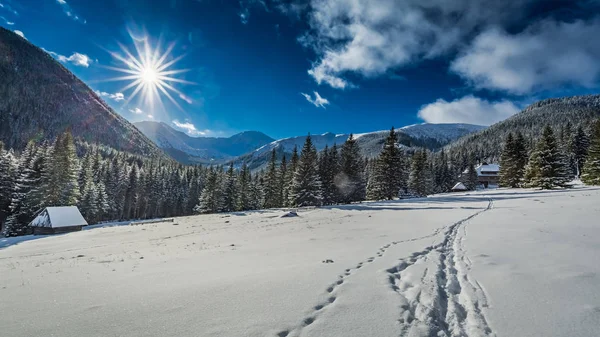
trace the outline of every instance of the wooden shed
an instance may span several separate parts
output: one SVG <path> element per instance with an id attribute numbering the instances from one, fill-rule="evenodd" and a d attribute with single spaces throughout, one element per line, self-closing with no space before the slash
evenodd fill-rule
<path id="1" fill-rule="evenodd" d="M 41 211 L 29 225 L 33 230 L 34 235 L 56 234 L 76 231 L 80 231 L 82 227 L 88 225 L 76 206 L 63 206 L 59 207 L 48 207 Z"/>
<path id="2" fill-rule="evenodd" d="M 452 191 L 457 192 L 462 191 L 466 191 L 468 190 L 465 185 L 461 182 L 458 182 L 452 189 Z"/>

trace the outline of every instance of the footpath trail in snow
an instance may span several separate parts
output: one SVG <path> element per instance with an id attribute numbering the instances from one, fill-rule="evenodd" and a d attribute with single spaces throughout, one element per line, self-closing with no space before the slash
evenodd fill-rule
<path id="1" fill-rule="evenodd" d="M 283 210 L 176 218 L 174 223 L 99 228 L 66 235 L 0 242 L 0 331 L 5 336 L 55 335 L 60 336 L 316 336 L 466 336 L 595 336 L 600 322 L 600 222 L 600 190 L 589 187 L 563 191 L 502 190 L 440 196 L 395 202 L 368 203 L 301 211 L 296 218 L 281 218 Z"/>

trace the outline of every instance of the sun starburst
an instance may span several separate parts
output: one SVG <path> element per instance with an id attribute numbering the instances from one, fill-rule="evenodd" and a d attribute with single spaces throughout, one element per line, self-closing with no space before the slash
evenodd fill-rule
<path id="1" fill-rule="evenodd" d="M 150 43 L 148 35 L 141 38 L 134 37 L 130 32 L 133 41 L 137 56 L 136 56 L 124 45 L 119 42 L 120 52 L 109 52 L 118 63 L 122 63 L 122 67 L 114 66 L 106 66 L 106 68 L 126 74 L 126 75 L 109 79 L 106 81 L 131 81 L 126 86 L 121 89 L 122 93 L 132 89 L 133 91 L 124 103 L 126 105 L 139 94 L 146 105 L 153 109 L 156 104 L 163 106 L 161 96 L 164 95 L 175 105 L 180 109 L 182 108 L 172 94 L 173 93 L 177 94 L 178 98 L 188 102 L 190 101 L 185 94 L 174 87 L 175 83 L 184 84 L 196 84 L 194 83 L 174 76 L 190 71 L 190 69 L 174 69 L 176 63 L 182 59 L 185 55 L 173 57 L 172 53 L 175 46 L 174 42 L 169 44 L 162 53 L 159 41 L 153 49 Z"/>

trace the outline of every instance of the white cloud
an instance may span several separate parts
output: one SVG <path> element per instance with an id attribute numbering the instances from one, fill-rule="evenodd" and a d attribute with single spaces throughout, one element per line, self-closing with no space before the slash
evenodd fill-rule
<path id="1" fill-rule="evenodd" d="M 154 116 L 150 114 L 148 114 L 147 117 L 151 119 L 154 119 Z"/>
<path id="2" fill-rule="evenodd" d="M 66 15 L 75 21 L 78 21 L 83 23 L 87 23 L 87 21 L 78 16 L 72 9 L 66 0 L 56 0 L 56 1 L 61 7 Z"/>
<path id="3" fill-rule="evenodd" d="M 19 30 L 14 30 L 14 33 L 25 39 L 26 39 L 26 38 L 23 32 Z"/>
<path id="4" fill-rule="evenodd" d="M 102 92 L 97 90 L 95 91 L 97 95 L 103 97 L 107 97 L 115 101 L 122 101 L 125 99 L 124 94 L 119 92 L 115 93 Z"/>
<path id="5" fill-rule="evenodd" d="M 88 67 L 93 61 L 89 56 L 76 52 L 75 51 L 72 55 L 68 57 L 42 48 L 46 52 L 56 58 L 59 62 L 66 63 L 71 63 L 75 65 L 75 66 Z"/>
<path id="6" fill-rule="evenodd" d="M 6 4 L 0 3 L 0 7 L 16 16 L 19 16 L 19 13 L 15 10 L 8 4 Z"/>
<path id="7" fill-rule="evenodd" d="M 600 18 L 588 22 L 576 21 L 569 23 L 561 23 L 554 21 L 545 21 L 532 25 L 519 34 L 511 35 L 500 29 L 490 29 L 482 33 L 474 40 L 473 44 L 452 63 L 451 69 L 480 88 L 500 90 L 518 94 L 526 94 L 534 91 L 559 87 L 565 85 L 573 85 L 591 88 L 597 85 L 600 78 L 600 44 L 591 42 L 597 40 L 600 35 Z"/>
<path id="8" fill-rule="evenodd" d="M 346 76 L 350 72 L 368 78 L 383 75 L 390 69 L 401 67 L 422 59 L 431 59 L 456 51 L 476 31 L 482 27 L 506 24 L 518 20 L 524 11 L 520 10 L 534 0 L 507 0 L 503 1 L 489 0 L 403 0 L 312 0 L 310 4 L 309 20 L 310 30 L 298 40 L 315 51 L 320 56 L 308 72 L 319 84 L 324 83 L 336 88 L 344 89 L 351 85 Z"/>
<path id="9" fill-rule="evenodd" d="M 195 125 L 188 121 L 182 122 L 180 122 L 176 119 L 172 121 L 172 123 L 175 127 L 185 132 L 189 135 L 194 136 L 205 136 L 211 133 L 211 130 L 206 129 L 204 130 L 198 130 L 195 126 Z"/>
<path id="10" fill-rule="evenodd" d="M 320 96 L 318 92 L 314 91 L 314 100 L 310 95 L 303 93 L 299 93 L 306 98 L 306 100 L 317 107 L 320 107 L 325 108 L 325 105 L 327 105 L 331 103 L 326 99 Z"/>
<path id="11" fill-rule="evenodd" d="M 130 112 L 136 114 L 142 114 L 143 112 L 140 108 L 136 107 L 135 109 L 129 109 Z"/>
<path id="12" fill-rule="evenodd" d="M 465 123 L 483 125 L 490 125 L 508 118 L 521 110 L 513 103 L 505 100 L 492 102 L 469 95 L 450 102 L 443 99 L 439 99 L 435 102 L 422 106 L 417 115 L 425 121 L 431 123 Z"/>
<path id="13" fill-rule="evenodd" d="M 3 16 L 0 16 L 0 20 L 1 18 L 5 23 L 7 25 L 14 25 L 15 23 L 10 21 Z"/>

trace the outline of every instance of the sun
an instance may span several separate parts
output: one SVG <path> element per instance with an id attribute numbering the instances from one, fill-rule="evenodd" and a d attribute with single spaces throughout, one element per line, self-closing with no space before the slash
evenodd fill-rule
<path id="1" fill-rule="evenodd" d="M 143 80 L 146 85 L 156 85 L 158 78 L 156 69 L 153 67 L 147 67 L 142 70 L 141 75 L 141 76 Z"/>
<path id="2" fill-rule="evenodd" d="M 164 108 L 162 101 L 161 96 L 165 96 L 180 109 L 182 108 L 172 94 L 176 94 L 175 96 L 189 103 L 190 100 L 179 90 L 175 86 L 175 84 L 195 84 L 195 83 L 175 77 L 175 75 L 181 74 L 189 71 L 191 69 L 174 69 L 175 64 L 182 59 L 185 55 L 174 57 L 172 53 L 176 43 L 171 43 L 161 52 L 160 41 L 153 47 L 148 36 L 141 38 L 135 37 L 130 33 L 137 55 L 134 55 L 124 44 L 119 44 L 120 52 L 110 52 L 113 58 L 120 63 L 122 63 L 122 67 L 107 66 L 105 67 L 126 74 L 126 75 L 109 79 L 106 81 L 127 81 L 131 82 L 121 89 L 122 93 L 132 89 L 133 91 L 124 103 L 125 105 L 135 97 L 140 94 L 146 105 L 152 108 L 158 104 Z"/>

